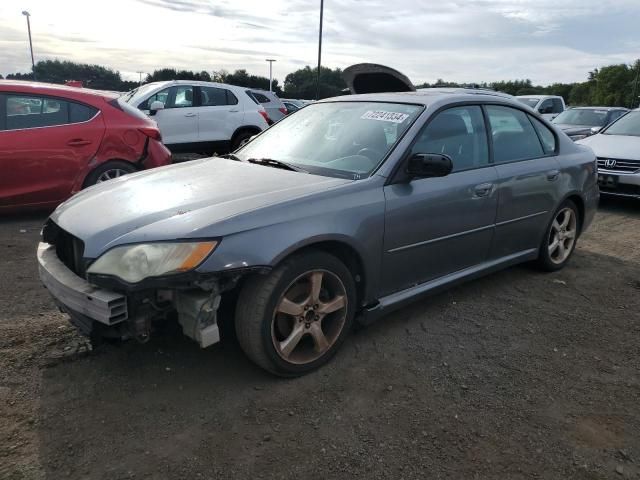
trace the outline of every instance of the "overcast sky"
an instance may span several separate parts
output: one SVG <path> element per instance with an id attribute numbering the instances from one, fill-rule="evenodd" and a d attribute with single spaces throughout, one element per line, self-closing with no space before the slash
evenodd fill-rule
<path id="1" fill-rule="evenodd" d="M 610 63 L 630 63 L 640 56 L 640 0 L 326 0 L 323 45 L 323 66 L 342 67 L 361 62 L 381 63 L 397 68 L 417 83 L 438 79 L 463 82 L 529 78 L 535 83 L 584 81 L 589 70 Z M 35 60 L 56 59 L 104 65 L 120 71 L 124 78 L 137 80 L 139 70 L 150 72 L 163 66 L 201 71 L 247 69 L 250 73 L 268 76 L 267 57 L 275 58 L 274 76 L 282 81 L 287 73 L 304 66 L 316 64 L 319 0 L 84 0 L 0 0 L 0 74 L 30 71 L 27 30 L 23 9 L 30 10 Z"/>

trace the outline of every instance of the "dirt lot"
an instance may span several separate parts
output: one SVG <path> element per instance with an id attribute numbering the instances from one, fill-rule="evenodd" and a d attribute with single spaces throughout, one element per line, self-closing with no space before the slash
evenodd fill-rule
<path id="1" fill-rule="evenodd" d="M 35 246 L 43 217 L 4 219 L 0 224 L 0 479 L 92 479 L 343 478 L 565 479 L 640 478 L 640 202 L 605 202 L 592 229 L 583 237 L 569 268 L 555 274 L 540 274 L 524 266 L 510 269 L 405 308 L 371 327 L 355 333 L 330 365 L 302 379 L 280 380 L 263 373 L 245 359 L 232 338 L 208 350 L 199 350 L 193 342 L 170 335 L 158 336 L 145 345 L 110 346 L 88 354 L 82 350 L 83 341 L 72 331 L 36 279 Z"/>

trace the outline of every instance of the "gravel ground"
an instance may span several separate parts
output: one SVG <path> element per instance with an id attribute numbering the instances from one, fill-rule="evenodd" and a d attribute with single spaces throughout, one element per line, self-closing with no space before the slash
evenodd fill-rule
<path id="1" fill-rule="evenodd" d="M 283 380 L 266 375 L 244 358 L 232 336 L 208 350 L 199 350 L 194 343 L 169 333 L 155 337 L 147 345 L 123 344 L 88 352 L 83 341 L 68 325 L 36 278 L 35 247 L 43 217 L 23 217 L 0 220 L 0 479 L 95 479 L 340 478 L 569 479 L 640 478 L 640 203 L 606 201 L 590 231 L 582 239 L 568 269 L 545 275 L 522 265 L 467 284 L 394 313 L 381 322 L 355 333 L 329 365 L 301 379 Z"/>

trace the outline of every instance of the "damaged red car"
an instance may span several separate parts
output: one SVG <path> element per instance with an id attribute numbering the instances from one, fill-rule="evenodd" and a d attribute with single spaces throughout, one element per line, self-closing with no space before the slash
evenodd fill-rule
<path id="1" fill-rule="evenodd" d="M 155 122 L 138 110 L 119 100 L 117 94 L 92 90 L 39 83 L 15 81 L 0 81 L 0 213 L 29 209 L 53 208 L 83 188 L 130 173 L 171 163 L 171 153 L 162 143 L 160 132 Z"/>

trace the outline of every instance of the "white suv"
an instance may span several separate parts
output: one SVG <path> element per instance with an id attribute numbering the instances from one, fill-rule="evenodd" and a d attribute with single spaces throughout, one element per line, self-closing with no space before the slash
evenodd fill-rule
<path id="1" fill-rule="evenodd" d="M 255 102 L 246 88 L 210 82 L 174 80 L 146 84 L 124 95 L 125 101 L 143 111 L 155 119 L 160 129 L 165 145 L 175 152 L 196 151 L 216 152 L 234 150 L 252 136 L 267 128 L 271 122 L 265 108 Z"/>
<path id="2" fill-rule="evenodd" d="M 515 97 L 521 102 L 528 106 L 538 113 L 548 121 L 552 120 L 566 109 L 563 97 L 551 95 L 521 95 Z"/>

